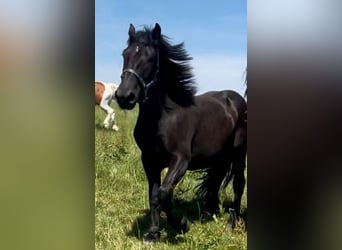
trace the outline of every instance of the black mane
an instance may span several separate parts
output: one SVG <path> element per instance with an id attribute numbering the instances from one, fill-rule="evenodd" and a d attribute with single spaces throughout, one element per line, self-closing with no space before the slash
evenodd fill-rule
<path id="1" fill-rule="evenodd" d="M 192 59 L 188 54 L 184 47 L 184 43 L 173 45 L 171 45 L 168 37 L 162 34 L 159 41 L 154 41 L 152 38 L 152 32 L 151 28 L 145 26 L 143 30 L 137 32 L 133 42 L 130 38 L 128 41 L 128 46 L 134 42 L 150 45 L 153 45 L 159 48 L 160 71 L 157 78 L 159 83 L 164 86 L 166 95 L 173 101 L 179 105 L 184 106 L 190 106 L 193 102 L 193 98 L 196 92 L 196 86 L 190 63 Z"/>

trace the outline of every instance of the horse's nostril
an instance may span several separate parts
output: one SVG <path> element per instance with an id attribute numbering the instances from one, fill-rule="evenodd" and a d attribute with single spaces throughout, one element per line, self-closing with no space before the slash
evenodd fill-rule
<path id="1" fill-rule="evenodd" d="M 134 107 L 136 101 L 135 98 L 136 98 L 135 94 L 131 92 L 131 93 L 128 94 L 128 93 L 117 90 L 115 94 L 115 97 L 117 102 L 121 108 L 128 109 L 132 109 L 130 108 Z"/>
<path id="2" fill-rule="evenodd" d="M 135 95 L 132 93 L 130 93 L 127 97 L 127 101 L 130 102 L 134 100 L 135 99 Z"/>

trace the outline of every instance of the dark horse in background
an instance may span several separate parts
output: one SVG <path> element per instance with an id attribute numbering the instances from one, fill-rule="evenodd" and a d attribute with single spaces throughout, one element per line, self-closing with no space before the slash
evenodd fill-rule
<path id="1" fill-rule="evenodd" d="M 161 34 L 161 27 L 157 23 L 153 29 L 145 27 L 143 31 L 136 32 L 134 26 L 130 24 L 129 31 L 128 47 L 123 51 L 123 71 L 121 77 L 121 83 L 115 94 L 120 107 L 128 110 L 134 108 L 135 104 L 139 103 L 139 113 L 134 132 L 134 137 L 141 152 L 142 163 L 148 180 L 149 188 L 150 214 L 150 226 L 143 240 L 152 241 L 158 239 L 160 235 L 159 217 L 161 208 L 166 212 L 168 222 L 179 234 L 189 231 L 190 223 L 184 216 L 177 216 L 174 212 L 172 200 L 174 188 L 188 170 L 197 170 L 202 169 L 205 173 L 203 180 L 198 189 L 205 197 L 207 211 L 213 213 L 218 210 L 219 199 L 218 194 L 221 184 L 224 188 L 233 177 L 234 200 L 229 223 L 232 228 L 240 214 L 240 205 L 245 183 L 244 171 L 247 146 L 247 125 L 244 117 L 247 107 L 245 100 L 237 93 L 233 91 L 215 91 L 196 96 L 193 77 L 189 63 L 191 59 L 185 50 L 183 44 L 171 45 L 166 37 Z M 168 166 L 168 172 L 161 184 L 161 171 Z"/>

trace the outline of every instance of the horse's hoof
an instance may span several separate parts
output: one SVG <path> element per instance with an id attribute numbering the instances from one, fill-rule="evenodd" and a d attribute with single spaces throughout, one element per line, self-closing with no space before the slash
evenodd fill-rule
<path id="1" fill-rule="evenodd" d="M 235 227 L 235 223 L 230 220 L 228 221 L 227 230 L 229 232 L 233 232 L 233 231 Z"/>
<path id="2" fill-rule="evenodd" d="M 160 232 L 159 231 L 157 232 L 148 232 L 143 238 L 143 243 L 146 244 L 151 244 L 159 240 L 160 236 Z"/>
<path id="3" fill-rule="evenodd" d="M 185 217 L 183 216 L 181 220 L 181 228 L 180 233 L 184 234 L 186 233 L 190 230 L 191 224 L 189 220 Z"/>
<path id="4" fill-rule="evenodd" d="M 109 127 L 109 124 L 105 124 L 102 126 L 106 129 L 110 128 Z"/>
<path id="5" fill-rule="evenodd" d="M 219 207 L 218 205 L 210 205 L 212 206 L 207 206 L 206 208 L 206 212 L 211 216 L 217 214 L 221 213 L 220 212 Z"/>
<path id="6" fill-rule="evenodd" d="M 236 213 L 235 209 L 230 208 L 229 210 L 230 216 L 229 221 L 228 219 L 228 223 L 227 230 L 230 232 L 232 232 L 234 229 L 236 225 L 236 223 L 238 219 L 238 217 Z"/>
<path id="7" fill-rule="evenodd" d="M 113 125 L 112 129 L 115 131 L 119 131 L 119 127 L 117 125 Z"/>

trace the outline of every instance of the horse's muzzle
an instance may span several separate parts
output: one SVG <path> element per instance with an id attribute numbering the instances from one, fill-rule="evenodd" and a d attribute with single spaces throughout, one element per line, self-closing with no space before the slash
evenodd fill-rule
<path id="1" fill-rule="evenodd" d="M 132 92 L 129 93 L 125 95 L 121 93 L 120 94 L 119 88 L 115 93 L 115 97 L 120 108 L 130 110 L 134 108 L 137 101 L 137 99 L 134 93 Z"/>

